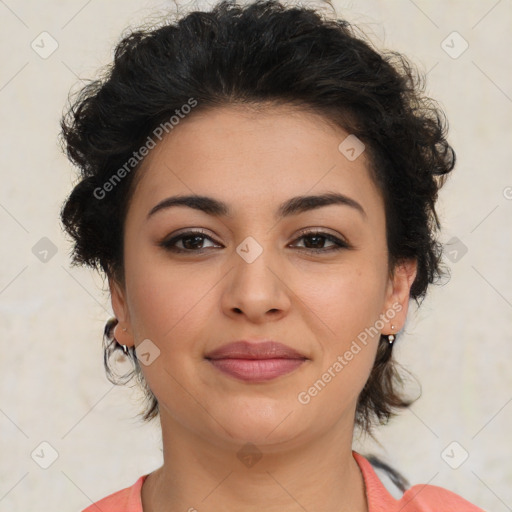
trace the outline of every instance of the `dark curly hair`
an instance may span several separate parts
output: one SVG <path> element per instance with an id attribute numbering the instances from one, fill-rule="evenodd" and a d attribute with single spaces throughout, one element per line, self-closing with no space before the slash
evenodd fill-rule
<path id="1" fill-rule="evenodd" d="M 225 0 L 208 12 L 194 11 L 177 20 L 167 20 L 159 27 L 137 29 L 124 37 L 116 47 L 114 60 L 101 77 L 82 88 L 61 121 L 62 141 L 68 156 L 81 170 L 81 178 L 62 207 L 61 219 L 67 232 L 74 240 L 73 264 L 86 264 L 123 283 L 123 225 L 140 163 L 134 156 L 158 126 L 168 121 L 193 99 L 197 104 L 189 115 L 229 105 L 240 105 L 255 109 L 276 106 L 289 106 L 320 115 L 327 121 L 356 136 L 365 144 L 372 176 L 384 198 L 390 274 L 402 260 L 417 260 L 417 274 L 409 293 L 419 306 L 428 286 L 442 276 L 442 245 L 434 237 L 441 226 L 435 209 L 438 192 L 455 163 L 455 153 L 446 140 L 447 123 L 442 111 L 434 101 L 424 95 L 424 78 L 400 53 L 378 50 L 347 21 L 326 18 L 312 8 L 282 5 L 276 0 L 258 0 L 244 6 Z M 397 408 L 407 407 L 414 401 L 403 395 L 403 381 L 386 336 L 381 337 L 373 369 L 358 399 L 355 424 L 371 435 L 373 423 L 386 424 Z M 135 367 L 130 375 L 137 374 L 149 404 L 142 418 L 148 421 L 158 415 L 158 401 L 144 382 L 133 346 L 128 352 Z M 104 334 L 105 366 L 111 382 L 118 382 L 109 366 L 110 356 L 121 347 L 111 334 L 117 320 L 108 321 Z M 111 184 L 107 200 L 100 197 L 105 194 L 107 182 Z"/>

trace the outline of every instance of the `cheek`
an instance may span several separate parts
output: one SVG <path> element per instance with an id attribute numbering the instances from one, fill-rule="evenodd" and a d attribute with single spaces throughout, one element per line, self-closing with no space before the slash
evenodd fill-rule
<path id="1" fill-rule="evenodd" d="M 185 351 L 189 354 L 199 353 L 201 347 L 194 345 L 191 340 L 200 339 L 200 332 L 210 317 L 215 284 L 221 279 L 213 270 L 209 272 L 194 271 L 190 268 L 171 262 L 160 256 L 156 257 L 140 252 L 131 254 L 125 260 L 127 294 L 129 301 L 130 316 L 136 344 L 147 338 L 153 341 L 163 354 L 170 351 L 175 356 L 167 360 L 177 361 L 176 355 Z"/>
<path id="2" fill-rule="evenodd" d="M 315 287 L 310 289 L 306 300 L 316 314 L 311 317 L 315 325 L 311 326 L 312 332 L 320 333 L 318 341 L 323 350 L 318 378 L 329 383 L 329 392 L 324 394 L 324 399 L 333 394 L 346 400 L 355 399 L 365 383 L 373 365 L 380 336 L 378 332 L 382 326 L 379 321 L 384 301 L 385 282 L 385 269 L 380 265 L 362 262 L 338 271 L 318 282 Z"/>
<path id="3" fill-rule="evenodd" d="M 127 258 L 125 263 L 127 294 L 129 301 L 130 318 L 136 347 L 144 340 L 148 339 L 158 347 L 158 355 L 150 365 L 140 365 L 146 381 L 160 403 L 167 406 L 171 404 L 173 410 L 186 410 L 190 405 L 190 397 L 184 389 L 192 389 L 187 377 L 197 373 L 197 364 L 203 360 L 203 346 L 195 340 L 203 340 L 204 327 L 212 313 L 208 295 L 217 280 L 211 276 L 207 277 L 198 272 L 191 272 L 170 263 L 162 264 L 141 254 Z"/>
<path id="4" fill-rule="evenodd" d="M 173 328 L 178 325 L 186 316 L 192 301 L 191 286 L 182 286 L 176 275 L 172 273 L 161 272 L 158 267 L 148 265 L 139 267 L 138 272 L 132 274 L 127 280 L 127 290 L 128 294 L 131 320 L 134 325 L 134 332 L 140 337 L 149 338 L 161 343 L 166 333 L 171 334 Z"/>
<path id="5" fill-rule="evenodd" d="M 386 281 L 385 270 L 381 265 L 377 265 L 370 262 L 365 263 L 361 258 L 361 261 L 346 265 L 342 268 L 335 268 L 327 274 L 310 277 L 303 288 L 302 298 L 312 310 L 316 313 L 318 321 L 324 323 L 324 332 L 339 342 L 358 335 L 358 333 L 374 324 L 379 317 L 384 302 Z"/>

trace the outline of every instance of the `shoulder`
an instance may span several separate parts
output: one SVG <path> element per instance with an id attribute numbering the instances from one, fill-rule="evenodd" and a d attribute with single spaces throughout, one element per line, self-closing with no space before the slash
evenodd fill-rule
<path id="1" fill-rule="evenodd" d="M 101 512 L 143 512 L 141 497 L 141 493 L 142 485 L 147 475 L 143 475 L 132 485 L 107 496 L 92 504 L 81 512 L 97 512 L 101 509 Z"/>
<path id="2" fill-rule="evenodd" d="M 364 479 L 366 494 L 370 512 L 485 512 L 484 510 L 472 504 L 460 496 L 446 489 L 434 485 L 422 484 L 415 485 L 406 490 L 400 499 L 395 499 L 383 485 L 369 461 L 357 452 L 352 453 L 359 466 Z"/>
<path id="3" fill-rule="evenodd" d="M 432 511 L 439 512 L 486 512 L 480 508 L 451 491 L 437 486 L 424 484 L 417 484 L 408 489 L 397 503 L 401 512 L 428 512 Z"/>

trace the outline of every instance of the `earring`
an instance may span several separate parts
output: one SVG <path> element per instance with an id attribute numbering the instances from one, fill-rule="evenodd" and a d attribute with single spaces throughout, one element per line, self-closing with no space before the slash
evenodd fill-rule
<path id="1" fill-rule="evenodd" d="M 104 332 L 110 336 L 113 336 L 113 338 L 117 344 L 117 345 L 121 347 L 125 356 L 129 355 L 129 350 L 127 346 L 119 343 L 115 336 L 115 330 L 119 325 L 118 320 L 114 317 L 108 321 Z M 123 333 L 124 332 L 128 331 L 126 327 L 122 328 Z"/>
<path id="2" fill-rule="evenodd" d="M 390 345 L 392 345 L 395 339 L 395 338 L 394 334 L 390 334 L 389 336 L 388 334 L 388 340 Z M 395 327 L 394 325 L 391 325 L 391 328 L 392 330 L 396 328 Z"/>
<path id="3" fill-rule="evenodd" d="M 127 346 L 125 345 L 121 345 L 121 346 L 123 350 L 124 355 L 128 355 L 129 351 Z M 126 332 L 128 328 L 124 327 L 122 329 L 123 332 Z"/>

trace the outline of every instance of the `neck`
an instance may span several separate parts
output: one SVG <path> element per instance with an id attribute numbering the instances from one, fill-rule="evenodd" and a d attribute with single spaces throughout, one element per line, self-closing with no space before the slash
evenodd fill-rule
<path id="1" fill-rule="evenodd" d="M 338 424 L 331 431 L 306 442 L 295 440 L 294 446 L 281 446 L 259 443 L 257 447 L 241 441 L 237 443 L 215 444 L 177 424 L 162 408 L 160 415 L 164 453 L 164 465 L 147 477 L 142 488 L 142 501 L 144 512 L 175 512 L 180 511 L 217 512 L 221 510 L 238 510 L 246 512 L 284 512 L 302 510 L 321 510 L 325 512 L 368 512 L 363 477 L 352 454 L 352 430 L 343 430 Z"/>

